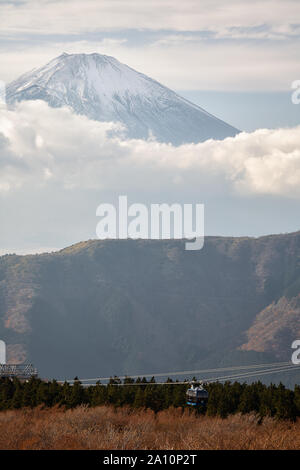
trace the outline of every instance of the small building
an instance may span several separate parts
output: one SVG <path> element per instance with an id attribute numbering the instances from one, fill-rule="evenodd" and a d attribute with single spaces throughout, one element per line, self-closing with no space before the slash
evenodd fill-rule
<path id="1" fill-rule="evenodd" d="M 3 377 L 13 379 L 13 378 L 17 378 L 22 381 L 24 381 L 28 380 L 32 377 L 36 377 L 38 376 L 38 372 L 36 368 L 34 368 L 32 364 L 0 364 L 0 377 L 3 378 Z"/>
<path id="2" fill-rule="evenodd" d="M 32 377 L 37 377 L 38 373 L 36 368 L 34 368 L 32 364 L 6 364 L 6 345 L 4 341 L 0 339 L 0 378 L 11 378 L 9 379 L 17 378 L 22 381 L 28 380 Z"/>

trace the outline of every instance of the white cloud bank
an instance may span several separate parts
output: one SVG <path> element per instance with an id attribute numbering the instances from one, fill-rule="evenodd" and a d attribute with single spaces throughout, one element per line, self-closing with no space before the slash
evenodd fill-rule
<path id="1" fill-rule="evenodd" d="M 234 195 L 272 195 L 296 198 L 300 198 L 300 127 L 289 129 L 261 129 L 251 133 L 242 133 L 234 138 L 228 138 L 223 141 L 209 140 L 203 143 L 184 145 L 177 147 L 152 141 L 130 140 L 122 140 L 122 129 L 117 123 L 101 123 L 76 115 L 66 108 L 56 109 L 51 108 L 43 101 L 20 103 L 15 110 L 0 109 L 0 195 L 5 198 L 17 191 L 33 190 L 46 187 L 50 188 L 90 190 L 111 190 L 120 192 L 146 190 L 155 193 L 178 187 L 178 193 L 183 199 L 186 190 L 203 187 L 210 194 L 230 193 Z M 118 136 L 110 137 L 109 131 L 113 131 Z"/>
<path id="2" fill-rule="evenodd" d="M 34 33 L 71 34 L 78 32 L 109 31 L 117 29 L 133 29 L 137 28 L 149 30 L 197 31 L 201 29 L 212 31 L 225 31 L 228 35 L 228 27 L 252 27 L 264 24 L 269 24 L 283 32 L 289 32 L 288 26 L 296 23 L 300 13 L 300 6 L 298 0 L 232 0 L 225 2 L 221 0 L 162 0 L 103 0 L 35 0 L 9 1 L 3 0 L 1 4 L 0 29 L 4 33 L 9 34 L 30 32 Z"/>

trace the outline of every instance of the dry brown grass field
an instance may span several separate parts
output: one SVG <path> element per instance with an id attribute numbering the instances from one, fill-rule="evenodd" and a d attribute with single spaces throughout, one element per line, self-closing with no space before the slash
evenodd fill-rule
<path id="1" fill-rule="evenodd" d="M 267 417 L 260 425 L 254 415 L 233 415 L 226 419 L 202 416 L 197 417 L 186 410 L 183 414 L 180 409 L 171 408 L 156 415 L 151 410 L 142 410 L 138 411 L 127 408 L 114 408 L 105 406 L 94 408 L 81 406 L 73 410 L 51 409 L 27 409 L 12 411 L 4 411 L 0 413 L 0 449 L 32 450 L 53 449 L 104 449 L 108 450 L 125 449 L 129 450 L 136 449 L 167 450 L 194 449 L 300 449 L 300 419 L 296 423 L 286 422 L 279 422 Z"/>

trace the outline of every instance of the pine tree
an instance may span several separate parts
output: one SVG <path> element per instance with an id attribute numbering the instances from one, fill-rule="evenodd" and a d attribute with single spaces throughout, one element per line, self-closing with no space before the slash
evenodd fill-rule
<path id="1" fill-rule="evenodd" d="M 294 401 L 296 416 L 299 417 L 300 415 L 300 386 L 298 385 L 296 385 L 294 389 Z"/>
<path id="2" fill-rule="evenodd" d="M 275 417 L 280 420 L 295 420 L 297 413 L 296 407 L 294 401 L 294 395 L 292 391 L 286 389 L 284 385 L 280 383 L 277 389 L 275 396 L 275 408 L 276 410 Z"/>
<path id="3" fill-rule="evenodd" d="M 71 392 L 68 400 L 67 405 L 69 408 L 73 408 L 82 404 L 85 403 L 85 397 L 84 388 L 83 388 L 81 383 L 79 380 L 75 380 L 72 387 L 71 388 Z"/>
<path id="4" fill-rule="evenodd" d="M 11 405 L 12 408 L 17 409 L 21 408 L 23 405 L 23 392 L 22 385 L 19 380 L 15 379 L 14 378 L 14 383 L 15 389 L 12 400 Z"/>
<path id="5" fill-rule="evenodd" d="M 142 386 L 136 386 L 137 391 L 136 392 L 134 402 L 133 404 L 134 408 L 144 408 L 145 406 L 144 395 L 144 391 Z"/>
<path id="6" fill-rule="evenodd" d="M 0 410 L 4 410 L 10 408 L 15 389 L 13 381 L 8 378 L 4 378 L 0 379 Z"/>

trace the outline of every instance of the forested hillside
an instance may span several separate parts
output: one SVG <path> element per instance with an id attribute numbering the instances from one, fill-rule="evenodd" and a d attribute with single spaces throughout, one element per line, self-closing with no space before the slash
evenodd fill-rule
<path id="1" fill-rule="evenodd" d="M 25 256 L 7 255 L 0 258 L 0 337 L 8 343 L 8 360 L 13 363 L 28 361 L 35 363 L 43 377 L 55 378 L 91 377 L 130 374 L 141 374 L 240 364 L 291 360 L 291 342 L 300 336 L 299 298 L 300 294 L 300 232 L 291 234 L 252 238 L 206 237 L 203 250 L 186 252 L 183 241 L 109 240 L 83 242 L 55 253 Z M 298 381 L 294 375 L 293 383 Z M 281 380 L 288 380 L 285 375 Z"/>

